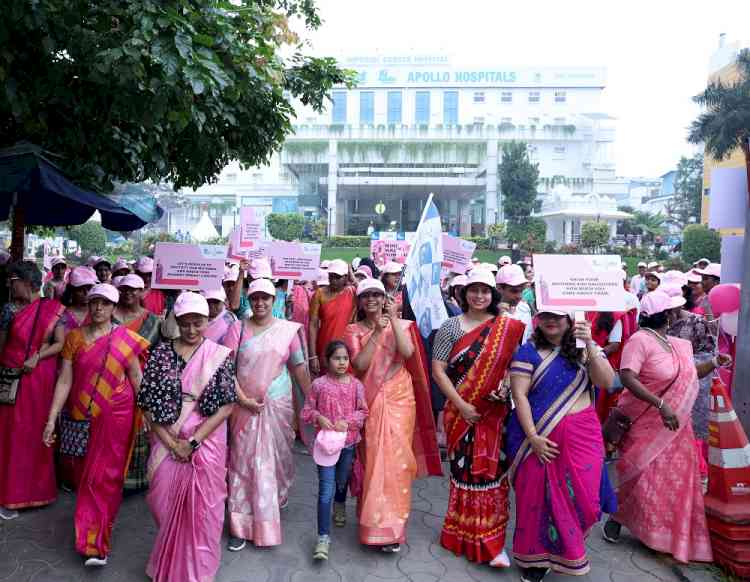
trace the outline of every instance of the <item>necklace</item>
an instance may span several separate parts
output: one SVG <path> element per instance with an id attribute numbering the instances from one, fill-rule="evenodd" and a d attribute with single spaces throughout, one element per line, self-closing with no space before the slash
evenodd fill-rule
<path id="1" fill-rule="evenodd" d="M 654 336 L 660 344 L 670 352 L 672 351 L 672 347 L 670 343 L 667 338 L 656 331 L 650 328 L 642 328 L 647 332 Z"/>

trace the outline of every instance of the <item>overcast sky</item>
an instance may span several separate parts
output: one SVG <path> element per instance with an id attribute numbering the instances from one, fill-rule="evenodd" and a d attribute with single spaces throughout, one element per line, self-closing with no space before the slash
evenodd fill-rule
<path id="1" fill-rule="evenodd" d="M 695 149 L 685 141 L 686 128 L 698 112 L 690 97 L 705 88 L 709 58 L 718 45 L 719 32 L 727 32 L 728 42 L 739 40 L 750 46 L 750 0 L 715 0 L 711 2 L 660 0 L 570 0 L 566 2 L 545 0 L 376 0 L 317 0 L 325 24 L 310 38 L 316 54 L 411 53 L 447 53 L 462 63 L 493 64 L 500 66 L 606 66 L 609 78 L 603 97 L 603 110 L 618 119 L 615 155 L 618 176 L 658 176 L 673 168 L 681 155 L 690 155 Z"/>

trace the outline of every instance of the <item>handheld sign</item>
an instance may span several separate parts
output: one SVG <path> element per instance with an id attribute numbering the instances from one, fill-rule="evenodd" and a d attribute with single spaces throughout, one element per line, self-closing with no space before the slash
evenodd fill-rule
<path id="1" fill-rule="evenodd" d="M 152 287 L 158 289 L 173 289 L 194 290 L 215 289 L 221 287 L 227 251 L 226 246 L 172 243 L 155 243 L 154 261 L 155 265 L 152 282 Z"/>
<path id="2" fill-rule="evenodd" d="M 241 207 L 240 212 L 239 243 L 239 249 L 252 249 L 257 241 L 262 239 L 264 223 L 263 216 L 252 207 Z"/>
<path id="3" fill-rule="evenodd" d="M 476 243 L 468 241 L 442 233 L 443 257 L 443 268 L 450 272 L 464 275 L 471 263 L 471 259 L 476 248 Z"/>
<path id="4" fill-rule="evenodd" d="M 265 255 L 268 256 L 273 276 L 280 279 L 303 280 L 309 281 L 318 279 L 321 249 L 321 244 L 272 241 L 268 245 Z"/>

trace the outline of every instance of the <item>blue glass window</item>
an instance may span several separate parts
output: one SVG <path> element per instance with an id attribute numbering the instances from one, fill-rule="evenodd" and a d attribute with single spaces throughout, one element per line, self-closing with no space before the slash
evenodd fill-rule
<path id="1" fill-rule="evenodd" d="M 444 125 L 458 125 L 458 91 L 444 91 Z"/>
<path id="2" fill-rule="evenodd" d="M 387 123 L 390 125 L 401 124 L 402 122 L 402 91 L 388 91 Z"/>
<path id="3" fill-rule="evenodd" d="M 430 117 L 430 91 L 416 91 L 415 110 L 415 123 L 419 125 L 429 125 Z"/>
<path id="4" fill-rule="evenodd" d="M 333 91 L 332 96 L 333 103 L 332 120 L 333 124 L 344 124 L 347 120 L 347 93 L 344 91 Z"/>
<path id="5" fill-rule="evenodd" d="M 374 92 L 370 91 L 362 91 L 360 94 L 360 124 L 374 124 Z"/>

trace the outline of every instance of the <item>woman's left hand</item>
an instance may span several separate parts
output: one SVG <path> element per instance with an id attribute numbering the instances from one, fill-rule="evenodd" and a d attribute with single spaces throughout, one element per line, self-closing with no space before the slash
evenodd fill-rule
<path id="1" fill-rule="evenodd" d="M 587 344 L 587 346 L 594 342 L 593 341 L 591 331 L 591 323 L 587 321 L 574 321 L 573 334 L 574 338 L 581 340 Z"/>
<path id="2" fill-rule="evenodd" d="M 23 365 L 23 370 L 25 373 L 29 373 L 35 369 L 39 362 L 40 358 L 40 354 L 36 353 L 26 360 Z"/>
<path id="3" fill-rule="evenodd" d="M 719 365 L 719 367 L 724 367 L 729 366 L 733 363 L 732 357 L 728 354 L 719 354 L 716 356 L 716 360 Z"/>
<path id="4" fill-rule="evenodd" d="M 679 427 L 679 421 L 676 415 L 670 406 L 665 401 L 659 411 L 662 418 L 663 423 L 665 427 L 672 431 L 676 431 Z"/>
<path id="5" fill-rule="evenodd" d="M 384 308 L 385 315 L 392 321 L 398 318 L 397 306 L 395 299 L 387 295 L 386 298 Z"/>
<path id="6" fill-rule="evenodd" d="M 193 448 L 187 440 L 178 439 L 172 451 L 177 460 L 181 462 L 189 462 L 193 452 Z"/>

